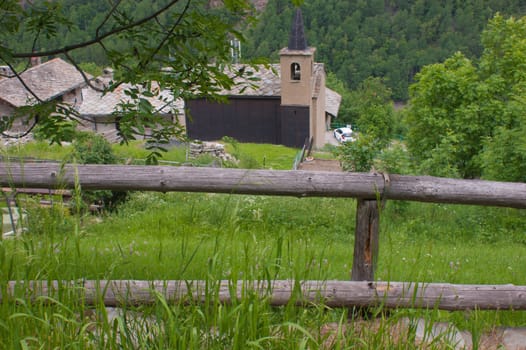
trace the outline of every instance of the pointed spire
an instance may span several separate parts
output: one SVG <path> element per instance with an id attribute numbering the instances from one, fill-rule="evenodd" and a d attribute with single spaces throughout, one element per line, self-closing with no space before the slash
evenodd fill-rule
<path id="1" fill-rule="evenodd" d="M 300 8 L 297 8 L 293 21 L 289 39 L 288 50 L 303 50 L 307 49 L 307 43 L 304 31 L 302 15 Z"/>

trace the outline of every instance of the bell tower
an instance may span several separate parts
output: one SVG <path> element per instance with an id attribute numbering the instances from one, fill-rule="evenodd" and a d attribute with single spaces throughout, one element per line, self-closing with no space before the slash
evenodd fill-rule
<path id="1" fill-rule="evenodd" d="M 314 68 L 314 48 L 308 47 L 304 31 L 301 9 L 297 8 L 293 21 L 287 47 L 280 50 L 281 92 L 280 120 L 281 124 L 281 142 L 285 145 L 297 147 L 303 146 L 306 140 L 314 139 L 315 145 L 317 145 L 317 139 L 323 139 L 316 136 L 319 129 L 316 116 L 317 104 L 316 82 Z"/>
<path id="2" fill-rule="evenodd" d="M 314 56 L 315 48 L 308 47 L 304 32 L 303 22 L 301 10 L 297 7 L 290 34 L 288 46 L 280 51 L 281 85 L 281 106 L 310 106 L 312 93 Z"/>

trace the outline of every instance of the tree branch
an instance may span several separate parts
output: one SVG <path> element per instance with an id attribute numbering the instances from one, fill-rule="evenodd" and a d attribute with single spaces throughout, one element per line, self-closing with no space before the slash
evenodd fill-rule
<path id="1" fill-rule="evenodd" d="M 1 135 L 7 138 L 16 139 L 24 137 L 31 133 L 38 123 L 38 116 L 34 118 L 34 121 L 32 125 L 25 131 L 21 133 L 15 134 L 17 135 L 11 135 L 4 132 L 6 131 L 2 131 L 1 134 Z"/>
<path id="2" fill-rule="evenodd" d="M 118 6 L 120 6 L 122 0 L 117 0 L 115 4 L 110 11 L 109 11 L 104 19 L 98 27 L 97 26 L 96 33 L 96 37 L 99 37 L 99 32 L 107 21 L 108 21 L 111 16 L 116 10 Z"/>
<path id="3" fill-rule="evenodd" d="M 151 54 L 148 59 L 143 62 L 141 62 L 140 67 L 143 67 L 147 65 L 154 57 L 164 45 L 168 39 L 173 33 L 177 27 L 181 22 L 184 16 L 188 10 L 191 2 L 191 0 L 187 0 L 186 4 L 181 14 L 179 15 L 177 20 L 167 33 L 166 33 L 164 37 Z"/>
<path id="4" fill-rule="evenodd" d="M 127 25 L 114 29 L 100 36 L 96 35 L 96 37 L 90 40 L 80 43 L 72 45 L 66 46 L 65 47 L 47 51 L 27 53 L 17 53 L 12 55 L 13 58 L 25 58 L 36 57 L 51 56 L 60 54 L 64 54 L 71 51 L 81 48 L 88 47 L 92 45 L 97 43 L 101 43 L 104 39 L 133 28 L 144 24 L 154 19 L 174 6 L 180 0 L 171 0 L 167 5 L 155 12 L 146 17 L 140 19 Z"/>
<path id="5" fill-rule="evenodd" d="M 64 54 L 67 59 L 76 69 L 82 76 L 84 81 L 89 87 L 98 92 L 105 92 L 105 90 L 97 87 L 93 85 L 86 75 L 84 71 L 80 68 L 76 62 L 71 56 L 68 52 L 64 53 Z"/>

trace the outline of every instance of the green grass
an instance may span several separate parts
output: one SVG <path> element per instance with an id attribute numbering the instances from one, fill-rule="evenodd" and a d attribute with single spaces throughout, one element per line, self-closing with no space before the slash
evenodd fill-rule
<path id="1" fill-rule="evenodd" d="M 0 294 L 6 296 L 6 281 L 108 279 L 204 279 L 212 286 L 218 280 L 319 279 L 349 280 L 352 266 L 356 202 L 352 199 L 330 198 L 303 198 L 191 193 L 137 193 L 115 212 L 96 217 L 72 215 L 59 206 L 44 209 L 27 201 L 24 205 L 29 217 L 28 232 L 18 239 L 0 241 Z M 350 309 L 331 309 L 319 304 L 303 309 L 292 304 L 282 307 L 270 307 L 267 299 L 248 294 L 229 305 L 222 305 L 212 287 L 205 303 L 178 303 L 159 297 L 153 305 L 127 306 L 124 314 L 109 323 L 105 316 L 106 310 L 99 304 L 94 310 L 83 304 L 72 288 L 59 289 L 48 298 L 29 298 L 25 289 L 20 287 L 15 299 L 3 298 L 0 304 L 0 349 L 68 348 L 75 349 L 127 348 L 163 349 L 296 349 L 305 348 L 414 349 L 414 330 L 408 329 L 405 340 L 394 344 L 388 330 L 402 318 L 424 318 L 430 321 L 450 321 L 460 329 L 471 331 L 476 338 L 496 326 L 526 326 L 526 312 L 497 311 L 448 312 L 437 310 L 396 310 L 387 315 L 376 309 L 371 310 L 379 317 L 379 331 L 348 325 L 354 316 Z M 395 281 L 441 282 L 465 284 L 509 284 L 524 285 L 524 267 L 526 263 L 526 210 L 402 202 L 388 202 L 381 214 L 380 251 L 376 276 L 378 280 Z M 258 161 L 264 157 L 266 168 L 287 169 L 297 150 L 240 144 L 237 152 Z M 123 154 L 135 158 L 141 158 L 141 145 L 132 144 Z M 323 332 L 330 323 L 334 328 L 335 347 L 325 346 L 330 335 Z M 443 349 L 438 343 L 430 348 Z"/>
<path id="2" fill-rule="evenodd" d="M 112 147 L 116 156 L 124 161 L 134 163 L 143 163 L 150 152 L 143 146 L 145 145 L 144 141 L 133 141 L 126 144 L 113 144 Z M 180 145 L 167 147 L 167 152 L 163 152 L 163 157 L 159 160 L 163 161 L 183 163 L 187 161 L 186 156 L 186 146 L 182 144 Z"/>
<path id="3" fill-rule="evenodd" d="M 301 198 L 184 193 L 135 193 L 117 213 L 99 218 L 87 216 L 79 219 L 62 211 L 28 207 L 30 217 L 45 225 L 46 231 L 30 220 L 29 233 L 17 240 L 5 240 L 0 243 L 0 280 L 157 279 L 203 279 L 212 282 L 222 279 L 330 279 L 349 280 L 352 261 L 355 203 L 353 199 Z M 105 346 L 116 346 L 118 340 L 115 329 L 132 332 L 137 322 L 153 318 L 158 326 L 172 330 L 158 337 L 148 338 L 146 332 L 138 335 L 146 348 L 267 348 L 286 349 L 303 347 L 320 348 L 325 340 L 319 330 L 329 324 L 347 324 L 350 310 L 321 307 L 299 308 L 292 305 L 272 309 L 265 300 L 249 295 L 231 305 L 220 305 L 212 291 L 209 296 L 211 304 L 173 304 L 160 298 L 153 306 L 128 307 L 129 316 L 116 320 L 114 324 L 78 318 L 88 310 L 68 292 L 46 299 L 31 301 L 23 297 L 18 305 L 3 300 L 0 310 L 0 337 L 17 349 L 24 338 L 30 346 L 48 348 L 72 342 L 82 348 L 100 348 L 101 338 L 88 330 L 94 327 L 107 338 Z M 524 284 L 523 268 L 526 263 L 526 246 L 524 241 L 525 211 L 464 206 L 390 202 L 382 212 L 380 249 L 377 279 L 394 281 L 418 281 L 459 283 Z M 448 321 L 477 335 L 498 325 L 526 326 L 525 312 L 447 312 L 435 310 L 398 310 L 381 320 L 382 334 L 362 330 L 358 337 L 342 334 L 337 337 L 343 346 L 367 349 L 380 347 L 411 348 L 408 343 L 390 346 L 387 328 L 404 317 L 423 317 L 432 321 Z M 128 336 L 126 348 L 135 346 Z M 55 334 L 61 326 L 65 330 Z"/>
<path id="4" fill-rule="evenodd" d="M 286 147 L 281 145 L 240 143 L 236 143 L 237 150 L 230 144 L 222 142 L 226 147 L 226 151 L 236 156 L 240 162 L 237 166 L 244 168 L 259 168 L 281 170 L 291 170 L 294 162 L 294 159 L 299 150 L 294 148 Z M 56 144 L 52 145 L 45 142 L 37 141 L 33 142 L 1 149 L 1 155 L 16 157 L 28 157 L 42 159 L 64 161 L 71 161 L 72 146 L 68 144 L 61 146 Z M 150 151 L 146 150 L 144 141 L 136 140 L 138 141 L 132 141 L 127 144 L 113 144 L 112 147 L 114 153 L 121 162 L 133 164 L 143 164 Z M 208 156 L 203 156 L 196 160 L 191 160 L 187 159 L 187 148 L 185 144 L 167 146 L 167 151 L 162 153 L 160 160 L 161 165 L 165 162 L 169 164 L 175 163 L 182 164 L 186 163 L 205 164 L 211 163 L 214 159 Z"/>
<path id="5" fill-rule="evenodd" d="M 240 159 L 242 163 L 239 167 L 246 168 L 259 168 L 279 170 L 291 170 L 293 166 L 295 156 L 300 150 L 280 145 L 259 144 L 251 143 L 237 143 L 235 147 L 232 144 L 226 143 L 226 151 Z"/>
<path id="6" fill-rule="evenodd" d="M 219 141 L 225 145 L 227 153 L 234 155 L 240 162 L 239 167 L 244 168 L 259 168 L 281 170 L 288 170 L 292 169 L 294 158 L 299 150 L 281 145 L 242 143 L 236 143 L 237 150 L 230 144 Z M 114 144 L 113 149 L 116 155 L 123 160 L 136 161 L 144 160 L 147 156 L 149 151 L 144 148 L 144 142 L 140 141 L 135 141 L 125 145 Z M 161 165 L 163 161 L 183 163 L 188 162 L 186 155 L 186 145 L 182 144 L 181 145 L 168 147 L 160 160 Z M 207 164 L 213 161 L 212 157 L 203 156 L 197 163 Z"/>
<path id="7" fill-rule="evenodd" d="M 0 155 L 14 157 L 27 157 L 48 160 L 58 160 L 60 161 L 68 158 L 72 151 L 72 147 L 68 144 L 63 146 L 55 144 L 52 145 L 47 142 L 39 141 L 35 141 L 29 143 L 7 147 L 0 147 Z"/>
<path id="8" fill-rule="evenodd" d="M 41 224 L 33 223 L 29 228 L 38 234 L 28 236 L 33 245 L 35 240 L 42 246 L 64 246 L 59 253 L 65 254 L 64 259 L 85 259 L 71 268 L 62 265 L 63 261 L 48 265 L 48 270 L 39 270 L 34 273 L 49 278 L 106 278 L 110 272 L 120 278 L 157 279 L 205 279 L 210 272 L 202 262 L 213 258 L 222 267 L 213 273 L 219 279 L 228 279 L 233 268 L 243 267 L 242 274 L 251 278 L 263 278 L 271 270 L 279 278 L 324 279 L 349 279 L 354 241 L 355 201 L 351 199 L 303 198 L 183 193 L 135 193 L 116 213 L 93 222 L 94 217 L 86 217 L 74 236 L 75 224 L 73 216 L 64 216 L 62 211 L 36 208 L 30 209 L 30 216 L 52 229 L 44 235 Z M 410 203 L 405 206 L 403 216 L 399 213 L 400 209 L 390 205 L 382 212 L 380 254 L 377 276 L 381 280 L 465 283 L 505 283 L 522 284 L 521 266 L 526 262 L 526 247 L 524 233 L 524 211 L 507 209 Z M 36 278 L 24 274 L 16 269 L 16 278 Z M 80 255 L 73 248 L 76 240 L 81 241 Z M 172 261 L 176 267 L 165 265 Z"/>

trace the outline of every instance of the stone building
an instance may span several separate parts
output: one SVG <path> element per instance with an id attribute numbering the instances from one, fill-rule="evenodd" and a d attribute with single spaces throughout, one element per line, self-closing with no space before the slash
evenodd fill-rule
<path id="1" fill-rule="evenodd" d="M 280 63 L 266 66 L 262 65 L 254 68 L 237 64 L 232 66 L 232 74 L 241 69 L 251 73 L 251 78 L 258 78 L 252 87 L 250 82 L 237 79 L 237 84 L 230 90 L 221 91 L 221 94 L 227 96 L 228 103 L 211 102 L 203 98 L 198 98 L 185 101 L 188 112 L 186 118 L 187 136 L 192 139 L 209 140 L 217 140 L 224 136 L 230 136 L 242 142 L 281 144 L 294 147 L 301 147 L 307 139 L 312 138 L 314 147 L 322 147 L 325 142 L 325 131 L 329 128 L 331 119 L 337 116 L 341 100 L 341 96 L 325 86 L 326 73 L 323 64 L 314 62 L 315 48 L 308 47 L 305 37 L 301 11 L 297 8 L 290 33 L 288 46 L 280 51 Z"/>
<path id="2" fill-rule="evenodd" d="M 0 117 L 7 118 L 15 114 L 16 110 L 22 107 L 36 104 L 40 102 L 56 101 L 76 107 L 80 106 L 83 102 L 82 93 L 82 88 L 86 85 L 86 81 L 80 72 L 73 66 L 59 58 L 56 58 L 41 64 L 33 59 L 34 65 L 19 75 L 19 77 L 13 76 L 0 79 Z M 13 127 L 9 130 L 12 132 L 23 132 L 31 126 L 33 122 L 30 117 L 23 117 L 23 116 L 14 120 Z M 86 73 L 86 79 L 91 79 L 90 75 Z"/>

